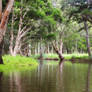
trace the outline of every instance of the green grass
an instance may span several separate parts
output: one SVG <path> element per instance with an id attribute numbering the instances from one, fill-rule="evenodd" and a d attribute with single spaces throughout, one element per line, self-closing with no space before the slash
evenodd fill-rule
<path id="1" fill-rule="evenodd" d="M 43 57 L 46 58 L 58 58 L 58 55 L 56 54 L 43 54 Z M 41 56 L 39 55 L 38 53 L 37 55 L 33 55 L 30 57 L 37 58 Z"/>
<path id="2" fill-rule="evenodd" d="M 83 53 L 85 54 L 76 53 L 72 53 L 74 54 L 63 54 L 63 55 L 65 59 L 78 58 L 78 59 L 83 58 L 84 59 L 89 58 L 88 54 Z"/>
<path id="3" fill-rule="evenodd" d="M 18 56 L 14 57 L 9 55 L 5 55 L 4 57 L 3 55 L 4 65 L 0 65 L 0 72 L 5 71 L 20 71 L 31 70 L 35 68 L 35 66 L 36 68 L 38 64 L 36 60 L 32 58 L 28 57 Z"/>
<path id="4" fill-rule="evenodd" d="M 74 53 L 72 54 L 63 54 L 63 55 L 65 59 L 78 58 L 83 58 L 86 59 L 84 58 L 89 58 L 87 53 L 86 55 L 85 53 L 83 54 L 78 53 Z M 58 55 L 57 54 L 53 54 L 49 53 L 51 54 L 44 54 L 43 57 L 45 58 L 49 58 L 53 59 L 54 58 L 58 58 Z M 34 55 L 31 57 L 37 58 L 41 55 Z"/>

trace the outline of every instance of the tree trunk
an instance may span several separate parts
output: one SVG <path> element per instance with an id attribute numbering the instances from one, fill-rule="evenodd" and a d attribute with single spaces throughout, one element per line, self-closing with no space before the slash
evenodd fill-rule
<path id="1" fill-rule="evenodd" d="M 13 30 L 12 29 L 10 34 L 11 36 L 9 49 L 10 55 L 13 55 Z"/>
<path id="2" fill-rule="evenodd" d="M 12 21 L 10 33 L 10 44 L 9 49 L 10 55 L 13 55 L 13 47 L 14 35 L 13 30 L 14 32 L 14 10 L 12 10 Z"/>
<path id="3" fill-rule="evenodd" d="M 2 14 L 2 0 L 0 0 L 0 20 L 1 22 Z"/>
<path id="4" fill-rule="evenodd" d="M 5 64 L 3 62 L 2 55 L 3 43 L 3 39 L 2 42 L 0 44 L 0 64 Z"/>
<path id="5" fill-rule="evenodd" d="M 60 49 L 61 50 L 58 49 L 56 45 L 55 46 L 53 42 L 53 47 L 55 51 L 58 55 L 61 63 L 62 60 L 63 62 L 64 57 L 62 56 L 62 52 L 61 47 L 62 49 L 62 44 L 63 44 L 61 40 Z"/>
<path id="6" fill-rule="evenodd" d="M 48 43 L 47 51 L 48 55 L 50 52 L 50 48 Z"/>
<path id="7" fill-rule="evenodd" d="M 17 52 L 20 52 L 20 47 L 21 49 L 20 42 L 21 44 L 20 39 L 16 38 L 16 41 L 13 53 L 13 56 L 15 56 L 19 53 Z"/>
<path id="8" fill-rule="evenodd" d="M 52 53 L 53 54 L 54 53 L 53 49 L 53 45 L 52 48 L 51 54 Z"/>
<path id="9" fill-rule="evenodd" d="M 32 45 L 28 44 L 28 56 L 31 56 L 31 46 Z"/>
<path id="10" fill-rule="evenodd" d="M 62 56 L 62 54 L 63 50 L 62 52 L 63 48 L 63 43 L 61 39 L 60 42 L 60 52 Z"/>
<path id="11" fill-rule="evenodd" d="M 39 59 L 43 59 L 43 53 L 42 42 L 41 44 L 42 40 L 40 43 L 40 55 Z"/>
<path id="12" fill-rule="evenodd" d="M 88 26 L 86 21 L 84 21 L 84 26 L 86 33 L 86 38 L 87 48 L 88 54 L 91 58 L 91 56 L 90 43 L 88 30 Z"/>
<path id="13" fill-rule="evenodd" d="M 2 0 L 0 0 L 0 64 L 3 64 L 2 54 L 3 44 L 3 40 L 6 30 L 7 23 L 9 15 L 13 6 L 14 0 L 9 0 L 4 12 L 2 12 Z"/>
<path id="14" fill-rule="evenodd" d="M 39 54 L 40 51 L 40 49 L 39 49 L 40 47 L 39 47 L 39 42 L 37 42 L 37 54 Z M 30 47 L 31 48 L 31 47 Z M 31 49 L 30 49 L 31 50 Z"/>

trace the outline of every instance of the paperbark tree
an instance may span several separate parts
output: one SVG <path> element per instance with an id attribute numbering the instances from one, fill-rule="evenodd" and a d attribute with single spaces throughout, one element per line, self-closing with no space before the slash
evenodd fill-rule
<path id="1" fill-rule="evenodd" d="M 88 29 L 87 21 L 84 21 L 84 26 L 86 33 L 86 38 L 87 50 L 89 56 L 91 57 L 92 56 L 90 46 L 89 34 Z"/>
<path id="2" fill-rule="evenodd" d="M 54 49 L 58 56 L 59 56 L 60 62 L 62 62 L 64 58 L 62 54 L 63 43 L 61 39 L 60 44 L 60 50 L 58 47 L 55 43 L 54 41 L 52 44 Z"/>
<path id="3" fill-rule="evenodd" d="M 31 27 L 27 25 L 25 24 L 23 23 L 25 23 L 25 19 L 24 19 L 27 14 L 27 12 L 26 10 L 24 14 L 23 11 L 22 6 L 21 8 L 20 11 L 21 9 L 19 19 L 19 24 L 18 28 L 17 35 L 15 36 L 13 30 L 14 32 L 14 20 L 15 22 L 14 18 L 15 14 L 14 16 L 14 10 L 12 13 L 12 22 L 10 36 L 11 34 L 10 42 L 9 51 L 12 56 L 15 56 L 20 53 L 21 49 L 22 46 L 26 44 L 22 41 L 25 39 L 22 39 L 26 37 L 24 36 L 26 36 L 29 31 L 30 33 L 30 31 L 32 27 L 31 25 Z M 15 37 L 16 38 L 14 42 L 14 35 Z M 17 18 L 19 17 L 17 16 L 16 16 Z M 28 22 L 30 23 L 29 20 Z M 28 24 L 28 23 L 27 22 L 27 24 Z M 14 43 L 15 43 L 15 44 L 14 45 Z"/>
<path id="4" fill-rule="evenodd" d="M 7 5 L 6 6 L 5 10 L 4 11 L 3 13 L 2 6 L 2 0 L 0 0 L 0 64 L 3 64 L 2 54 L 3 44 L 3 40 L 6 30 L 8 18 L 13 6 L 14 0 L 9 0 Z"/>

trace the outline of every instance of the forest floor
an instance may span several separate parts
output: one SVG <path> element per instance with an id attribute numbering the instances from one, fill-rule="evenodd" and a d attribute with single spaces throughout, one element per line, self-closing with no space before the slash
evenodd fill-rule
<path id="1" fill-rule="evenodd" d="M 31 70 L 35 68 L 36 66 L 37 68 L 38 62 L 34 59 L 29 57 L 19 56 L 14 57 L 9 55 L 5 55 L 4 57 L 3 55 L 4 65 L 0 65 L 0 72 L 5 71 L 20 71 Z"/>

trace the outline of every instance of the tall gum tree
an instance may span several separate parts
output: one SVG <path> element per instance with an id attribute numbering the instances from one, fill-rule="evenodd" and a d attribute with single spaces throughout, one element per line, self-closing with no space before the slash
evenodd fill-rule
<path id="1" fill-rule="evenodd" d="M 2 8 L 2 0 L 0 0 L 0 64 L 3 64 L 2 54 L 3 44 L 3 40 L 6 30 L 8 19 L 9 16 L 13 6 L 14 2 L 14 0 L 9 0 L 7 4 L 5 9 L 3 11 Z"/>

